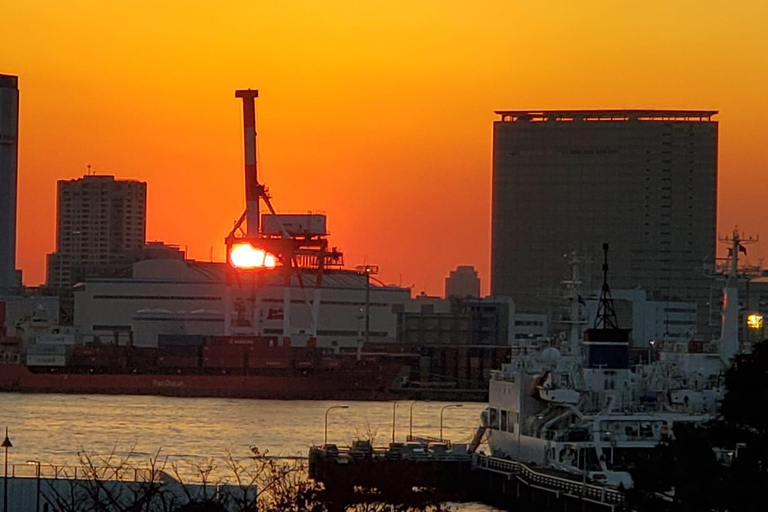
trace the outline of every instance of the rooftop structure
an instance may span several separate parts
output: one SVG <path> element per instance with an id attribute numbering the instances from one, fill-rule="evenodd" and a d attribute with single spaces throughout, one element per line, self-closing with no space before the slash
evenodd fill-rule
<path id="1" fill-rule="evenodd" d="M 477 272 L 473 266 L 464 266 L 462 265 L 451 271 L 449 275 L 445 280 L 445 298 L 456 297 L 464 298 L 469 297 L 479 298 L 480 294 L 480 280 Z"/>
<path id="2" fill-rule="evenodd" d="M 701 111 L 675 110 L 603 110 L 553 110 L 531 111 L 523 110 L 501 111 L 494 112 L 501 116 L 501 122 L 573 122 L 577 121 L 590 122 L 625 122 L 629 121 L 652 122 L 711 122 L 711 118 L 719 112 L 707 110 Z"/>

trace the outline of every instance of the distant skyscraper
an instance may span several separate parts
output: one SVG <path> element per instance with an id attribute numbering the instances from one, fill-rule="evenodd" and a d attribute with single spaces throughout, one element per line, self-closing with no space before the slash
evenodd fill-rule
<path id="1" fill-rule="evenodd" d="M 492 213 L 492 295 L 511 295 L 520 311 L 544 311 L 549 309 L 560 281 L 570 275 L 566 256 L 574 250 L 592 266 L 583 274 L 591 275 L 595 285 L 600 275 L 602 242 L 610 243 L 610 277 L 612 289 L 644 288 L 657 300 L 695 301 L 699 304 L 699 331 L 707 332 L 710 283 L 703 270 L 714 263 L 716 236 L 718 122 L 711 120 L 716 111 L 597 111 L 502 111 L 494 126 L 493 201 Z"/>
<path id="2" fill-rule="evenodd" d="M 126 252 L 139 250 L 145 245 L 146 227 L 146 183 L 132 180 L 115 180 L 114 176 L 87 175 L 79 179 L 58 182 L 57 229 L 56 252 L 48 256 L 47 286 L 55 288 L 67 288 L 88 276 L 99 276 L 124 262 Z"/>
<path id="3" fill-rule="evenodd" d="M 19 103 L 18 76 L 0 75 L 0 294 L 20 285 L 19 278 L 15 264 L 16 246 L 17 176 L 18 146 L 18 111 Z"/>
<path id="4" fill-rule="evenodd" d="M 480 280 L 477 272 L 473 266 L 458 266 L 456 270 L 451 271 L 449 276 L 445 280 L 445 298 L 456 297 L 464 298 L 469 297 L 479 298 L 480 294 Z"/>

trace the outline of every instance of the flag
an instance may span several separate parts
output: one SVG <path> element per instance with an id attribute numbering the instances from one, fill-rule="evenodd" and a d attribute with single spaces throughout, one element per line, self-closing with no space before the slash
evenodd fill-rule
<path id="1" fill-rule="evenodd" d="M 578 303 L 582 304 L 582 305 L 586 306 L 586 303 L 581 295 L 579 295 L 581 294 L 577 295 L 577 299 Z"/>
<path id="2" fill-rule="evenodd" d="M 743 252 L 746 256 L 747 255 L 747 251 L 745 247 L 743 245 L 739 244 L 738 250 L 739 252 Z"/>

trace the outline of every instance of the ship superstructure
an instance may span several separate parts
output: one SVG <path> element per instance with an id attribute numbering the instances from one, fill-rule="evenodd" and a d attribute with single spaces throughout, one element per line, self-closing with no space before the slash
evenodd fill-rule
<path id="1" fill-rule="evenodd" d="M 738 313 L 738 292 L 734 283 L 740 236 L 735 232 L 731 242 L 731 275 L 725 289 L 721 339 L 690 351 L 688 342 L 659 340 L 652 343 L 648 358 L 641 364 L 631 364 L 629 348 L 629 329 L 620 329 L 614 312 L 608 284 L 608 246 L 604 246 L 603 284 L 596 319 L 579 340 L 577 326 L 583 322 L 578 303 L 578 273 L 569 282 L 571 336 L 558 348 L 550 347 L 540 351 L 523 350 L 499 371 L 492 372 L 488 407 L 482 417 L 492 455 L 542 467 L 573 479 L 626 487 L 631 486 L 630 470 L 636 462 L 649 456 L 652 449 L 671 435 L 677 423 L 702 423 L 712 418 L 724 393 L 723 377 L 739 347 L 733 326 Z"/>

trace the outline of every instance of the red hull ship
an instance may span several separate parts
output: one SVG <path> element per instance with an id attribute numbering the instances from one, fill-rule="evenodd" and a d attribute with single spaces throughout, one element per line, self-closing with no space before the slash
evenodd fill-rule
<path id="1" fill-rule="evenodd" d="M 343 400 L 386 400 L 394 398 L 392 390 L 401 375 L 407 373 L 407 362 L 401 357 L 378 354 L 326 354 L 322 350 L 309 347 L 272 346 L 273 340 L 262 338 L 211 338 L 201 346 L 166 346 L 158 348 L 117 347 L 106 345 L 85 345 L 73 347 L 64 366 L 26 366 L 22 364 L 0 364 L 0 391 L 11 392 L 100 394 L 130 394 L 193 397 L 216 397 L 272 399 Z"/>
<path id="2" fill-rule="evenodd" d="M 378 364 L 373 368 L 315 371 L 308 375 L 299 374 L 278 376 L 258 375 L 135 374 L 34 373 L 22 364 L 0 365 L 0 391 L 11 392 L 97 394 L 130 394 L 193 397 L 218 397 L 272 399 L 343 400 L 388 400 L 394 398 L 391 388 L 403 364 Z"/>

